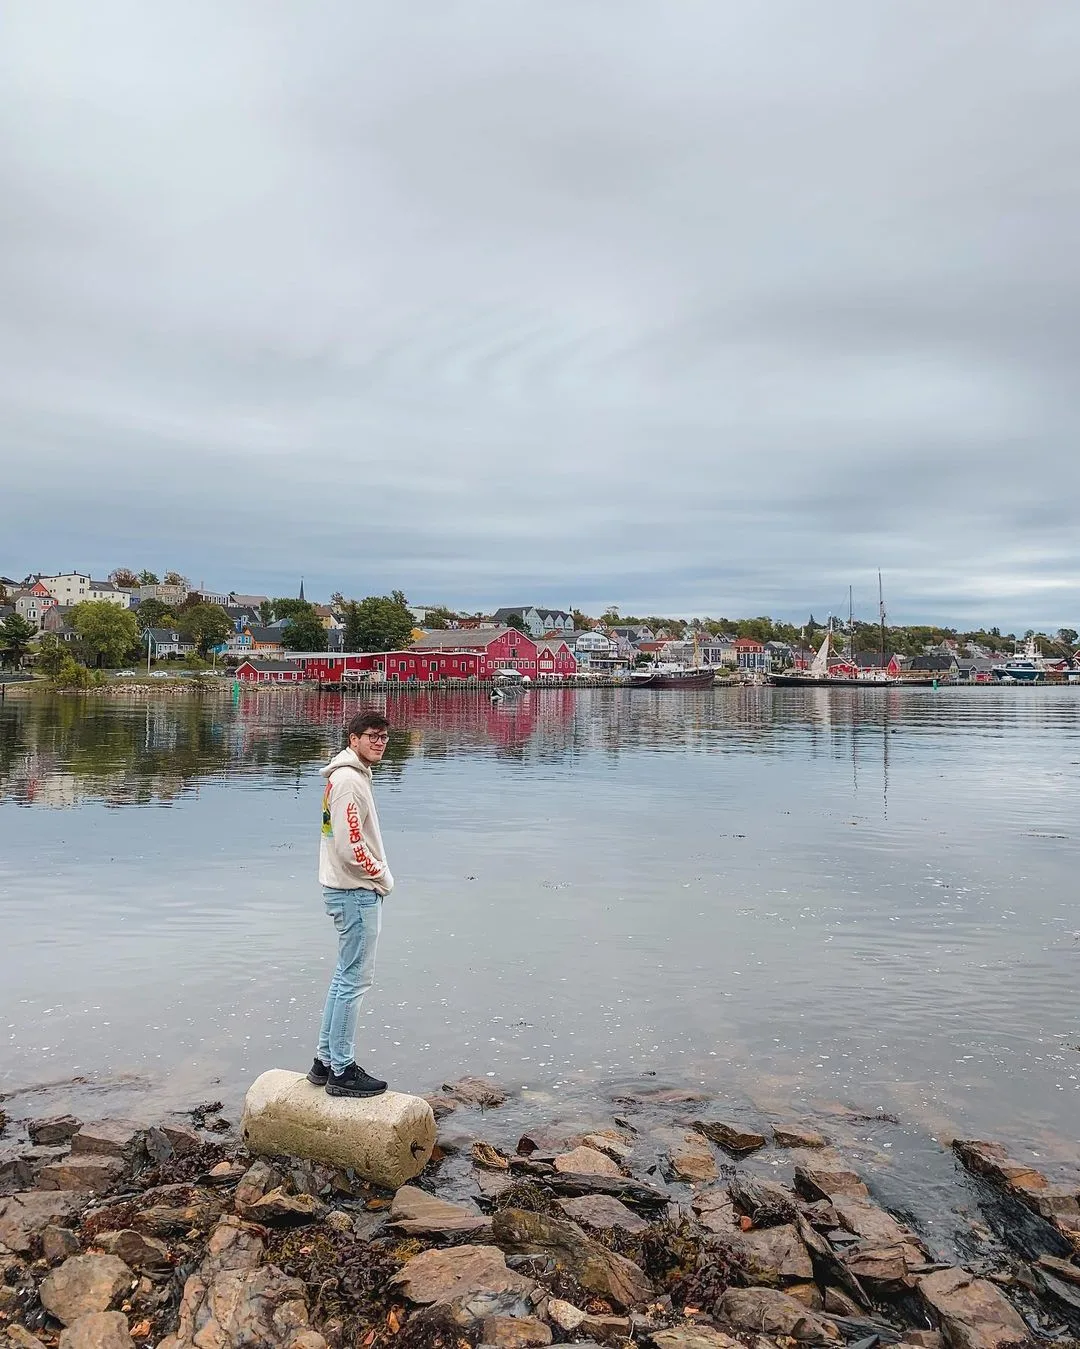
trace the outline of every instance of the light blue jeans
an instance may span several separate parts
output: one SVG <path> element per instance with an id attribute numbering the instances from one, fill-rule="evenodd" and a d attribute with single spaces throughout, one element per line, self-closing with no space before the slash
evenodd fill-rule
<path id="1" fill-rule="evenodd" d="M 354 1061 L 356 1025 L 362 999 L 373 983 L 376 951 L 382 920 L 382 898 L 376 891 L 364 888 L 350 889 L 323 888 L 326 912 L 332 917 L 338 934 L 338 961 L 327 994 L 317 1050 L 318 1057 L 338 1075 Z"/>

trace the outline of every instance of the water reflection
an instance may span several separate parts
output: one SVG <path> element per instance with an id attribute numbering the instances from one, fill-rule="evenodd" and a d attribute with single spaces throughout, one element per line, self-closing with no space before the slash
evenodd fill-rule
<path id="1" fill-rule="evenodd" d="M 488 1071 L 554 1094 L 655 1070 L 694 1084 L 738 1086 L 760 1098 L 891 1108 L 935 1131 L 1007 1132 L 1037 1141 L 1069 1129 L 1080 1097 L 1076 787 L 1080 745 L 1080 690 L 994 688 L 965 690 L 543 690 L 494 707 L 481 694 L 394 691 L 376 700 L 397 727 L 379 776 L 380 808 L 398 887 L 388 913 L 379 983 L 365 1014 L 365 1043 L 377 1067 L 425 1089 L 458 1072 Z M 16 695 L 0 706 L 0 976 L 7 1034 L 0 1044 L 0 1088 L 76 1071 L 132 1073 L 176 1090 L 224 1093 L 268 1065 L 310 1059 L 310 1022 L 325 983 L 328 948 L 314 877 L 320 780 L 314 771 L 337 746 L 357 699 L 307 691 L 243 691 L 238 695 L 107 699 Z"/>
<path id="2" fill-rule="evenodd" d="M 364 699 L 390 717 L 395 728 L 384 762 L 389 773 L 400 772 L 410 758 L 437 760 L 481 752 L 527 764 L 563 763 L 584 752 L 618 756 L 629 750 L 654 752 L 783 753 L 850 759 L 854 790 L 872 781 L 887 806 L 890 740 L 900 726 L 911 735 L 931 734 L 943 745 L 953 735 L 1076 734 L 1080 697 L 1041 689 L 1034 698 L 1019 691 L 978 690 L 932 694 L 923 690 L 729 690 L 689 692 L 543 689 L 495 706 L 482 693 L 388 693 Z M 169 804 L 207 778 L 297 776 L 341 746 L 343 725 L 359 704 L 352 698 L 320 692 L 242 690 L 239 694 L 179 698 L 11 697 L 0 709 L 0 797 L 25 805 L 69 807 L 94 798 L 112 805 Z"/>

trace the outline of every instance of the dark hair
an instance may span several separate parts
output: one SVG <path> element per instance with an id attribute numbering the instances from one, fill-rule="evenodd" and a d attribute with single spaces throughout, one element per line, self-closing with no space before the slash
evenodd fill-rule
<path id="1" fill-rule="evenodd" d="M 388 732 L 390 728 L 390 722 L 384 715 L 376 711 L 369 710 L 359 712 L 352 717 L 346 728 L 347 739 L 353 735 L 361 736 L 366 730 L 383 730 Z"/>

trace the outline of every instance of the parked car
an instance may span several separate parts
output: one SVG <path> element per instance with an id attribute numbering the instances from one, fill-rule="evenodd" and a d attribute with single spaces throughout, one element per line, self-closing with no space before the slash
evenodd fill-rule
<path id="1" fill-rule="evenodd" d="M 123 670 L 115 671 L 115 678 L 132 678 L 136 676 L 136 671 L 132 669 L 127 669 Z"/>

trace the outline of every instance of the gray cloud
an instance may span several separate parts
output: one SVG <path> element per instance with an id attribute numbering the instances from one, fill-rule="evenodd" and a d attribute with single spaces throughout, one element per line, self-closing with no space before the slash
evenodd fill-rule
<path id="1" fill-rule="evenodd" d="M 0 62 L 0 570 L 149 563 L 241 589 L 336 588 L 360 592 L 400 585 L 416 598 L 478 607 L 519 598 L 639 610 L 802 616 L 842 605 L 849 581 L 870 610 L 881 565 L 896 618 L 1075 627 L 1078 607 L 1077 278 L 1080 12 L 1063 0 L 1024 10 L 1001 0 L 970 10 L 921 3 L 636 3 L 294 4 L 79 5 L 51 0 L 10 7 Z"/>

